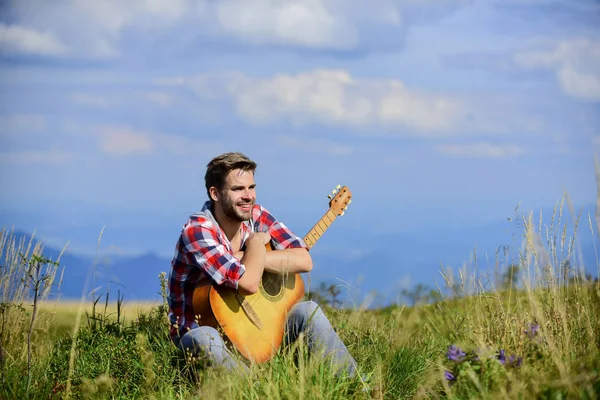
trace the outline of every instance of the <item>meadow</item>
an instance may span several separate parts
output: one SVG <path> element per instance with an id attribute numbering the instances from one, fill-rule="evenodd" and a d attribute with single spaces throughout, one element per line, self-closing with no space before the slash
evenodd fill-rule
<path id="1" fill-rule="evenodd" d="M 3 230 L 0 237 L 1 289 L 0 318 L 0 399 L 90 398 L 199 399 L 365 399 L 442 398 L 446 399 L 491 398 L 591 399 L 600 398 L 600 283 L 581 272 L 575 230 L 568 232 L 563 201 L 546 221 L 534 219 L 532 214 L 517 217 L 521 229 L 517 245 L 497 252 L 495 274 L 481 274 L 477 259 L 454 272 L 441 266 L 446 285 L 438 288 L 439 298 L 407 306 L 396 304 L 377 309 L 360 307 L 338 308 L 324 302 L 320 305 L 359 364 L 361 377 L 335 376 L 329 365 L 308 356 L 303 342 L 296 343 L 291 349 L 283 349 L 268 363 L 252 365 L 248 374 L 229 373 L 206 365 L 203 361 L 183 357 L 169 341 L 166 303 L 130 304 L 117 293 L 98 293 L 79 302 L 58 302 L 47 300 L 51 291 L 60 291 L 61 262 L 44 258 L 42 243 L 16 241 L 9 231 Z M 575 228 L 581 223 L 596 235 L 591 216 L 572 215 Z M 164 280 L 157 278 L 157 289 L 164 291 Z"/>

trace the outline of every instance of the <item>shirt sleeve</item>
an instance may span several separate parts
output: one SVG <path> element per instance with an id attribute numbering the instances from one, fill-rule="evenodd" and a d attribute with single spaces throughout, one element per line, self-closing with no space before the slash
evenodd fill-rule
<path id="1" fill-rule="evenodd" d="M 237 289 L 239 280 L 245 272 L 245 267 L 219 239 L 216 231 L 216 227 L 211 221 L 200 222 L 193 222 L 184 229 L 182 233 L 182 241 L 190 262 L 195 262 L 200 269 L 218 285 L 225 285 L 232 288 Z"/>
<path id="2" fill-rule="evenodd" d="M 309 249 L 304 240 L 295 234 L 282 222 L 278 220 L 267 210 L 261 206 L 260 213 L 258 220 L 258 230 L 262 232 L 266 232 L 270 234 L 275 249 L 280 250 L 291 248 L 302 248 Z"/>

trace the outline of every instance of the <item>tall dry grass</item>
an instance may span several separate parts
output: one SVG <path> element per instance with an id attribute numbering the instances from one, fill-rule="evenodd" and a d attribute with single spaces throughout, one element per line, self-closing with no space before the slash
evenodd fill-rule
<path id="1" fill-rule="evenodd" d="M 39 312 L 39 306 L 49 295 L 54 286 L 60 287 L 60 279 L 55 286 L 55 280 L 58 269 L 58 261 L 48 259 L 42 255 L 43 247 L 39 242 L 34 244 L 33 240 L 34 234 L 27 242 L 24 237 L 17 241 L 14 231 L 8 232 L 4 227 L 0 233 L 0 350 L 0 374 L 2 383 L 6 384 L 6 372 L 7 364 L 16 359 L 26 358 L 27 391 L 29 391 L 32 373 L 32 359 L 43 356 L 51 345 L 48 340 L 44 340 L 45 335 L 39 335 L 49 326 L 47 318 L 40 318 Z M 18 358 L 19 354 L 23 349 L 25 354 Z"/>
<path id="2" fill-rule="evenodd" d="M 40 316 L 35 330 L 31 387 L 20 382 L 28 358 L 23 339 L 26 335 L 31 293 L 20 287 L 23 276 L 23 255 L 41 254 L 41 244 L 16 243 L 5 230 L 0 239 L 0 260 L 6 260 L 0 281 L 3 308 L 1 329 L 3 396 L 7 398 L 152 398 L 171 399 L 206 398 L 241 399 L 454 398 L 458 399 L 593 398 L 600 396 L 600 285 L 584 273 L 577 235 L 588 230 L 595 239 L 600 229 L 600 215 L 582 215 L 574 210 L 567 195 L 549 215 L 516 211 L 515 222 L 518 231 L 513 244 L 500 247 L 491 265 L 482 265 L 483 257 L 474 254 L 472 262 L 454 272 L 444 265 L 440 270 L 446 284 L 439 288 L 442 301 L 408 307 L 399 304 L 381 309 L 322 307 L 358 364 L 361 378 L 338 379 L 329 366 L 310 356 L 301 341 L 290 351 L 283 349 L 268 363 L 252 365 L 248 374 L 233 374 L 182 356 L 169 341 L 165 304 L 149 305 L 102 303 L 91 304 L 83 300 L 68 304 L 41 299 Z M 510 265 L 516 266 L 517 280 L 501 279 Z M 63 323 L 67 326 L 57 334 L 52 328 Z M 597 163 L 597 181 L 600 190 L 600 167 Z"/>
<path id="3" fill-rule="evenodd" d="M 453 348 L 439 364 L 440 371 L 447 371 L 451 374 L 442 380 L 447 391 L 458 396 L 477 397 L 530 398 L 545 397 L 548 393 L 569 398 L 594 398 L 599 394 L 600 352 L 600 286 L 585 271 L 577 238 L 582 220 L 588 222 L 588 229 L 593 239 L 599 226 L 594 227 L 591 215 L 583 216 L 572 209 L 567 213 L 565 203 L 570 204 L 568 196 L 564 197 L 548 219 L 541 212 L 536 220 L 533 213 L 521 213 L 516 224 L 524 230 L 516 246 L 503 246 L 502 252 L 496 254 L 496 274 L 482 273 L 475 254 L 473 263 L 462 268 L 455 274 L 442 268 L 446 286 L 459 295 L 459 300 L 448 299 L 435 305 L 437 315 L 431 316 L 429 327 L 448 338 L 448 342 L 455 345 L 466 354 L 457 356 Z M 517 264 L 519 275 L 516 285 L 506 287 L 497 279 L 499 266 L 502 262 L 505 266 Z M 494 358 L 504 362 L 505 368 L 485 376 L 482 357 Z M 427 388 L 420 392 L 426 397 L 433 395 Z M 495 379 L 506 383 L 501 385 L 489 383 Z M 507 361 L 513 355 L 513 364 Z M 449 360 L 457 357 L 463 360 Z M 600 169 L 598 175 L 600 188 Z"/>

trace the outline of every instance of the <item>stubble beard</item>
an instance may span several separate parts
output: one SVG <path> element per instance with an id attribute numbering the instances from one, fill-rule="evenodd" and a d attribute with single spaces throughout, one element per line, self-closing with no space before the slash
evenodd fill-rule
<path id="1" fill-rule="evenodd" d="M 248 203 L 240 203 L 243 204 L 251 204 L 251 207 L 249 211 L 245 213 L 239 211 L 235 204 L 231 200 L 227 195 L 223 197 L 222 207 L 225 215 L 230 218 L 236 221 L 240 222 L 244 222 L 252 218 L 252 212 L 254 205 L 255 201 L 251 201 Z"/>

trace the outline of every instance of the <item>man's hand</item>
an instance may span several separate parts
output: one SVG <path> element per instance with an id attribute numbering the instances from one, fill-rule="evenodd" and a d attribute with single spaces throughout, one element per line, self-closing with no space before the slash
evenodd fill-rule
<path id="1" fill-rule="evenodd" d="M 246 241 L 246 248 L 248 249 L 254 246 L 262 247 L 266 247 L 266 243 L 267 245 L 271 239 L 270 235 L 268 233 L 260 232 L 251 233 L 249 237 Z M 235 257 L 241 260 L 244 255 L 244 251 L 240 250 L 234 253 Z"/>
<path id="2" fill-rule="evenodd" d="M 268 233 L 264 232 L 254 232 L 256 233 L 251 233 L 247 240 L 247 247 L 251 244 L 258 243 L 260 243 L 260 245 L 264 246 L 270 242 L 271 238 L 271 237 Z"/>
<path id="3" fill-rule="evenodd" d="M 246 241 L 246 250 L 241 258 L 241 262 L 245 265 L 246 270 L 238 282 L 238 287 L 242 292 L 244 294 L 254 294 L 258 289 L 259 283 L 261 279 L 265 265 L 266 259 L 266 249 L 265 245 L 271 240 L 269 233 L 259 232 L 257 233 L 252 233 Z"/>

